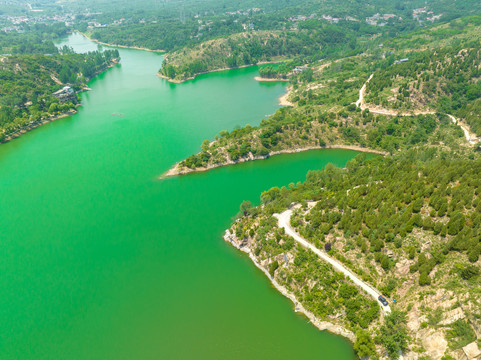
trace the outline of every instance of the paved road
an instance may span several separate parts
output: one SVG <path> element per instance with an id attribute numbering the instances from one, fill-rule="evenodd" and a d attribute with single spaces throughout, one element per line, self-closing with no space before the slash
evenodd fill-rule
<path id="1" fill-rule="evenodd" d="M 273 214 L 278 220 L 279 226 L 284 228 L 287 234 L 291 236 L 304 247 L 310 249 L 322 259 L 330 264 L 338 271 L 343 273 L 347 277 L 351 279 L 356 285 L 364 290 L 378 302 L 382 310 L 386 313 L 390 313 L 391 311 L 389 305 L 383 306 L 378 299 L 380 292 L 360 279 L 353 273 L 336 260 L 332 258 L 325 252 L 320 250 L 300 236 L 290 225 L 290 219 L 292 214 L 292 210 L 287 210 L 279 214 Z"/>

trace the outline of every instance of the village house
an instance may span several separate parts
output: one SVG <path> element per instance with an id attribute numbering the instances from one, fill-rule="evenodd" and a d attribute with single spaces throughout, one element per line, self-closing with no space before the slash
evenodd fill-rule
<path id="1" fill-rule="evenodd" d="M 409 60 L 408 58 L 404 58 L 399 60 L 394 61 L 394 64 L 398 64 L 406 62 L 410 61 Z"/>
<path id="2" fill-rule="evenodd" d="M 52 94 L 53 96 L 57 97 L 60 101 L 61 102 L 71 101 L 71 100 L 75 101 L 76 99 L 74 90 L 69 86 L 66 86 L 60 90 L 57 91 Z"/>
<path id="3" fill-rule="evenodd" d="M 302 65 L 304 66 L 298 66 L 293 69 L 293 73 L 296 75 L 299 74 L 308 69 L 308 66 L 306 65 Z"/>

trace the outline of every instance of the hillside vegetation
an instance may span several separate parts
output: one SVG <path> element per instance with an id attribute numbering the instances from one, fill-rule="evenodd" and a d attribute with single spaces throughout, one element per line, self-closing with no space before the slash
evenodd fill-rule
<path id="1" fill-rule="evenodd" d="M 261 121 L 260 126 L 248 126 L 228 132 L 223 130 L 212 143 L 207 139 L 202 144 L 200 153 L 191 156 L 179 163 L 170 174 L 185 173 L 257 158 L 263 158 L 279 153 L 311 148 L 319 148 L 333 146 L 355 146 L 384 153 L 393 153 L 413 147 L 426 146 L 440 146 L 463 152 L 468 145 L 463 138 L 463 131 L 452 123 L 442 110 L 435 114 L 406 116 L 392 116 L 375 114 L 367 110 L 361 111 L 354 103 L 359 99 L 359 90 L 371 73 L 382 66 L 386 59 L 378 59 L 375 53 L 370 56 L 359 56 L 318 64 L 291 78 L 292 87 L 289 99 L 295 106 L 282 108 L 268 118 Z"/>
<path id="2" fill-rule="evenodd" d="M 256 126 L 220 132 L 214 141 L 204 140 L 200 152 L 178 163 L 168 175 L 180 174 L 270 156 L 276 153 L 333 146 L 355 146 L 384 154 L 368 161 L 362 154 L 341 170 L 329 164 L 324 170 L 308 172 L 306 182 L 268 190 L 261 195 L 261 203 L 256 208 L 244 201 L 236 220 L 226 234 L 226 239 L 245 252 L 296 302 L 312 316 L 313 322 L 352 339 L 359 357 L 398 358 L 401 353 L 408 359 L 464 359 L 469 348 L 477 351 L 481 333 L 481 196 L 481 147 L 466 140 L 461 128 L 452 122 L 452 114 L 476 129 L 481 101 L 479 45 L 476 36 L 480 31 L 481 19 L 476 17 L 458 20 L 406 36 L 398 37 L 356 56 L 312 62 L 298 74 L 290 74 L 289 100 L 293 106 L 282 108 Z M 389 316 L 378 315 L 375 305 L 355 286 L 341 277 L 334 281 L 333 270 L 312 253 L 302 248 L 278 226 L 273 214 L 283 212 L 295 203 L 301 205 L 291 218 L 291 226 L 311 244 L 326 251 L 386 296 L 393 311 Z M 269 66 L 264 72 L 270 77 L 285 76 L 287 65 L 277 68 Z M 367 84 L 365 104 L 360 103 L 360 90 L 372 74 L 372 79 Z M 390 110 L 383 115 L 375 109 Z M 423 110 L 430 113 L 416 115 Z"/>
<path id="3" fill-rule="evenodd" d="M 8 32 L 0 31 L 0 54 L 58 54 L 59 52 L 52 40 L 67 35 L 68 30 L 63 23 L 55 23 L 50 25 L 39 24 L 25 25 L 23 33 Z"/>
<path id="4" fill-rule="evenodd" d="M 211 0 L 207 1 L 166 1 L 162 2 L 142 1 L 131 2 L 119 1 L 116 6 L 106 2 L 90 1 L 86 7 L 93 10 L 91 14 L 77 17 L 75 26 L 80 31 L 89 33 L 94 39 L 112 44 L 141 47 L 157 50 L 173 51 L 185 47 L 190 47 L 214 39 L 240 33 L 247 29 L 257 31 L 279 31 L 297 28 L 298 22 L 292 17 L 301 16 L 301 24 L 304 17 L 312 17 L 318 20 L 324 15 L 333 17 L 341 29 L 353 29 L 359 33 L 377 34 L 385 38 L 408 32 L 431 23 L 435 19 L 427 20 L 434 14 L 441 14 L 444 21 L 458 17 L 479 14 L 481 10 L 479 2 L 474 0 L 459 1 L 439 0 L 429 3 L 426 11 L 413 16 L 413 10 L 427 6 L 425 2 L 418 0 L 406 0 L 399 2 L 384 0 L 375 0 L 368 3 L 357 1 L 347 1 L 341 2 L 334 0 L 315 1 L 303 0 L 279 0 L 275 1 L 259 0 L 223 0 L 222 2 Z M 372 26 L 365 20 L 375 14 L 392 14 L 396 16 L 380 21 L 383 26 Z M 64 8 L 78 10 L 79 6 L 75 1 L 63 4 Z M 326 25 L 329 20 L 322 20 Z"/>
<path id="5" fill-rule="evenodd" d="M 233 68 L 246 65 L 252 65 L 262 62 L 280 60 L 285 58 L 321 56 L 322 53 L 325 57 L 332 52 L 351 51 L 355 48 L 356 42 L 348 42 L 346 33 L 336 27 L 327 25 L 321 25 L 317 22 L 305 22 L 299 31 L 267 31 L 247 32 L 209 41 L 189 48 L 185 48 L 168 54 L 159 73 L 169 79 L 180 81 L 191 78 L 197 74 L 209 71 L 227 68 Z"/>
<path id="6" fill-rule="evenodd" d="M 391 40 L 386 48 L 378 48 L 363 54 L 331 61 L 314 62 L 298 75 L 290 75 L 291 86 L 289 100 L 294 106 L 282 108 L 256 126 L 248 126 L 230 132 L 222 131 L 213 142 L 205 140 L 201 147 L 201 152 L 191 156 L 176 165 L 169 175 L 201 170 L 232 163 L 266 157 L 278 153 L 310 148 L 319 148 L 331 146 L 353 146 L 392 154 L 400 150 L 427 145 L 446 147 L 455 151 L 467 150 L 473 158 L 477 153 L 468 149 L 461 128 L 452 124 L 447 114 L 454 115 L 469 125 L 473 131 L 479 131 L 481 120 L 479 109 L 481 105 L 481 84 L 478 80 L 481 75 L 479 41 L 473 39 L 481 30 L 481 17 L 471 17 L 433 28 L 413 35 Z M 367 85 L 364 111 L 355 105 L 359 97 L 359 91 L 371 74 L 375 74 Z M 288 65 L 276 68 L 268 67 L 269 76 L 282 77 Z M 380 109 L 391 110 L 393 115 L 381 115 L 368 110 Z M 431 46 L 429 50 L 419 44 L 422 39 L 428 39 Z M 394 59 L 400 59 L 409 55 L 409 61 L 396 64 Z M 432 114 L 415 115 L 417 111 L 427 111 Z M 411 113 L 411 116 L 395 116 L 399 113 Z"/>
<path id="7" fill-rule="evenodd" d="M 481 18 L 470 18 L 452 22 L 402 40 L 392 41 L 385 48 L 386 54 L 389 54 L 379 70 L 375 71 L 373 77 L 366 87 L 367 92 L 366 101 L 374 107 L 379 106 L 397 111 L 414 110 L 434 110 L 455 115 L 464 119 L 475 133 L 481 134 L 481 117 L 473 116 L 481 95 L 481 84 L 480 49 L 479 36 L 481 32 Z M 404 56 L 407 61 L 400 63 L 394 62 Z"/>
<path id="8" fill-rule="evenodd" d="M 56 118 L 60 115 L 73 112 L 78 102 L 76 95 L 63 102 L 51 94 L 67 85 L 75 92 L 81 91 L 92 77 L 117 63 L 120 59 L 118 50 L 95 51 L 84 54 L 76 54 L 71 48 L 65 47 L 59 49 L 54 45 L 53 40 L 68 33 L 64 23 L 55 23 L 50 25 L 36 24 L 25 26 L 25 32 L 19 33 L 12 32 L 6 33 L 0 32 L 0 48 L 4 51 L 5 55 L 0 56 L 0 142 L 8 140 L 45 122 Z"/>
<path id="9" fill-rule="evenodd" d="M 35 126 L 49 117 L 72 111 L 78 103 L 76 99 L 62 103 L 51 94 L 68 84 L 77 92 L 85 87 L 88 80 L 100 72 L 111 66 L 119 60 L 118 50 L 107 50 L 103 52 L 93 52 L 86 54 L 76 54 L 67 48 L 64 53 L 49 56 L 38 54 L 29 55 L 25 54 L 0 57 L 0 80 L 2 84 L 0 88 L 0 141 L 7 139 L 15 133 Z"/>
<path id="10" fill-rule="evenodd" d="M 433 148 L 428 150 L 412 150 L 393 157 L 379 157 L 369 160 L 360 155 L 341 170 L 329 164 L 325 170 L 310 171 L 305 182 L 285 188 L 273 188 L 261 194 L 261 204 L 254 209 L 243 203 L 239 217 L 230 230 L 240 247 L 247 248 L 262 266 L 270 270 L 275 280 L 289 289 L 304 307 L 321 320 L 335 323 L 357 334 L 355 349 L 360 357 L 369 355 L 375 358 L 387 351 L 390 357 L 397 358 L 400 350 L 413 359 L 413 353 L 428 358 L 440 358 L 444 355 L 462 359 L 462 347 L 481 337 L 481 278 L 480 274 L 481 234 L 480 162 L 450 157 L 449 153 Z M 359 302 L 359 290 L 352 285 L 328 280 L 330 275 L 321 275 L 316 267 L 319 260 L 313 254 L 294 245 L 294 241 L 279 228 L 272 214 L 282 212 L 294 202 L 304 204 L 291 219 L 291 224 L 299 234 L 320 249 L 325 249 L 367 282 L 381 290 L 387 298 L 397 299 L 397 304 L 391 303 L 393 314 L 382 323 L 366 314 L 368 301 Z M 310 211 L 306 200 L 317 202 Z"/>

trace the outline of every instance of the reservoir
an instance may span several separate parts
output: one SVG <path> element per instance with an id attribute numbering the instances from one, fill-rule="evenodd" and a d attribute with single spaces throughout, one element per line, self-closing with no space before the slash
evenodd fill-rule
<path id="1" fill-rule="evenodd" d="M 224 242 L 222 236 L 244 199 L 258 204 L 261 192 L 270 188 L 304 180 L 308 169 L 319 169 L 330 162 L 342 167 L 358 153 L 346 150 L 326 150 L 276 156 L 269 159 L 220 168 L 207 172 L 159 180 L 159 176 L 176 162 L 198 151 L 203 139 L 213 139 L 218 132 L 249 124 L 258 125 L 263 117 L 276 111 L 279 97 L 285 92 L 285 83 L 258 83 L 253 79 L 258 73 L 255 67 L 206 74 L 183 84 L 172 84 L 155 76 L 163 60 L 159 53 L 120 48 L 121 63 L 89 82 L 92 91 L 82 93 L 82 106 L 77 114 L 42 126 L 0 147 L 0 359 L 322 359 L 351 360 L 355 358 L 351 345 L 343 338 L 319 331 L 293 310 L 293 304 L 276 291 L 262 272 L 253 265 L 248 257 Z M 98 45 L 75 33 L 61 42 L 79 51 L 97 50 Z"/>

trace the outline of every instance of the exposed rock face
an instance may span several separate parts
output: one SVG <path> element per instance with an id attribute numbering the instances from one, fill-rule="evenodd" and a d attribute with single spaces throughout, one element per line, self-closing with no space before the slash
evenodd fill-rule
<path id="1" fill-rule="evenodd" d="M 441 325 L 447 325 L 451 324 L 460 319 L 464 319 L 465 315 L 462 309 L 460 307 L 444 313 L 444 320 L 439 323 Z"/>
<path id="2" fill-rule="evenodd" d="M 409 268 L 409 267 L 412 263 L 413 262 L 406 259 L 404 259 L 395 264 L 396 269 L 396 273 L 400 276 L 404 276 L 408 275 L 410 271 Z"/>
<path id="3" fill-rule="evenodd" d="M 423 339 L 422 343 L 426 351 L 432 359 L 441 359 L 446 351 L 448 343 L 444 337 L 443 332 L 437 331 L 427 336 Z"/>
<path id="4" fill-rule="evenodd" d="M 473 342 L 463 347 L 463 351 L 468 359 L 471 360 L 477 359 L 481 359 L 481 351 L 478 346 L 476 342 Z"/>

